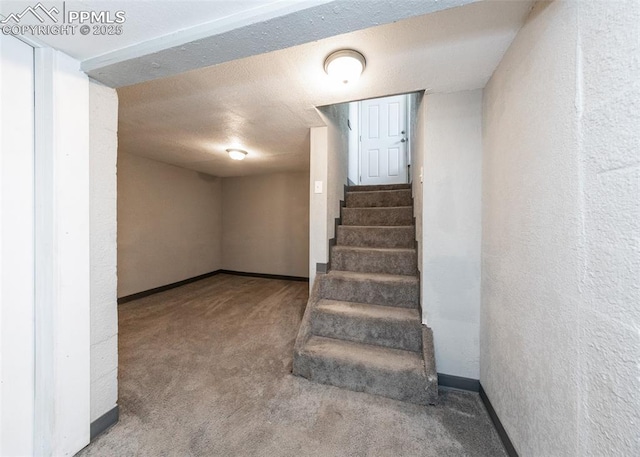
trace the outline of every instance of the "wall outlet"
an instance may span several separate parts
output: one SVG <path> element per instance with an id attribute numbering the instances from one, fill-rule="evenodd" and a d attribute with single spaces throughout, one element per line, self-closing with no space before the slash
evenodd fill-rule
<path id="1" fill-rule="evenodd" d="M 323 190 L 323 182 L 321 181 L 315 181 L 314 184 L 314 192 L 317 194 L 322 194 Z"/>

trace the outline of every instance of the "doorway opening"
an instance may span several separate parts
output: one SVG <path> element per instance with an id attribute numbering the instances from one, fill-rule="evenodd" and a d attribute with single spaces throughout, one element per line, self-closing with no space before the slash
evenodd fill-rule
<path id="1" fill-rule="evenodd" d="M 405 184 L 410 183 L 410 168 L 411 164 L 410 143 L 410 132 L 413 115 L 412 108 L 412 98 L 414 94 L 401 94 L 379 98 L 363 100 L 349 103 L 349 166 L 348 179 L 350 185 L 366 185 Z"/>

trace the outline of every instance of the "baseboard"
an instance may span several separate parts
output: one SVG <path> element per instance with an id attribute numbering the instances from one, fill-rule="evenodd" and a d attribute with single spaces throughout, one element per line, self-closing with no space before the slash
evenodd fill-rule
<path id="1" fill-rule="evenodd" d="M 480 391 L 480 384 L 479 380 L 475 379 L 451 375 L 440 373 L 438 373 L 438 385 L 445 387 L 453 388 L 467 391 L 476 392 L 476 393 Z"/>
<path id="2" fill-rule="evenodd" d="M 173 283 L 136 293 L 127 296 L 121 297 L 117 299 L 117 303 L 121 304 L 149 296 L 158 293 L 162 292 L 188 284 L 220 274 L 221 270 L 217 270 L 212 272 L 207 273 L 183 280 Z"/>
<path id="3" fill-rule="evenodd" d="M 262 273 L 242 272 L 230 270 L 218 270 L 218 273 L 223 274 L 227 274 L 241 276 L 269 279 L 284 280 L 304 282 L 309 282 L 309 278 L 307 277 L 291 276 L 287 275 L 267 274 Z"/>
<path id="4" fill-rule="evenodd" d="M 219 269 L 215 271 L 203 274 L 198 276 L 162 286 L 122 297 L 118 298 L 117 302 L 119 305 L 125 303 L 179 287 L 211 277 L 220 274 L 225 274 L 254 277 L 269 279 L 273 279 L 295 281 L 308 282 L 310 278 L 304 277 L 270 274 L 243 272 Z"/>
<path id="5" fill-rule="evenodd" d="M 117 423 L 119 419 L 119 407 L 117 404 L 116 406 L 101 416 L 90 424 L 90 441 L 93 441 L 96 437 L 100 435 L 109 428 Z"/>
<path id="6" fill-rule="evenodd" d="M 491 403 L 479 380 L 451 375 L 438 373 L 438 385 L 440 386 L 479 393 L 479 395 L 487 411 L 509 457 L 518 457 L 518 454 Z"/>
<path id="7" fill-rule="evenodd" d="M 482 386 L 480 384 L 479 391 L 480 397 L 483 402 L 492 421 L 496 429 L 506 451 L 509 457 L 518 457 L 518 454 L 500 420 Z"/>

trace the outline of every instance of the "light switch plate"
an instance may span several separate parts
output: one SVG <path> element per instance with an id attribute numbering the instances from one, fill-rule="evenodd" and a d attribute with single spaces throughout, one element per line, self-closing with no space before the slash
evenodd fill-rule
<path id="1" fill-rule="evenodd" d="M 314 186 L 314 192 L 317 194 L 321 194 L 323 191 L 323 182 L 321 181 L 315 181 Z"/>

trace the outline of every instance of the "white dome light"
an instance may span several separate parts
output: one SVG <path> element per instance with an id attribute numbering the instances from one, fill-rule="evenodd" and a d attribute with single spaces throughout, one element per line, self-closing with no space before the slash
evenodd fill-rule
<path id="1" fill-rule="evenodd" d="M 324 66 L 325 71 L 331 78 L 346 84 L 357 80 L 365 69 L 366 63 L 364 56 L 355 50 L 339 50 L 329 55 L 325 61 Z"/>
<path id="2" fill-rule="evenodd" d="M 247 152 L 241 149 L 237 149 L 233 148 L 235 149 L 228 149 L 226 150 L 229 155 L 231 159 L 241 161 L 239 160 L 243 160 L 247 156 Z"/>

